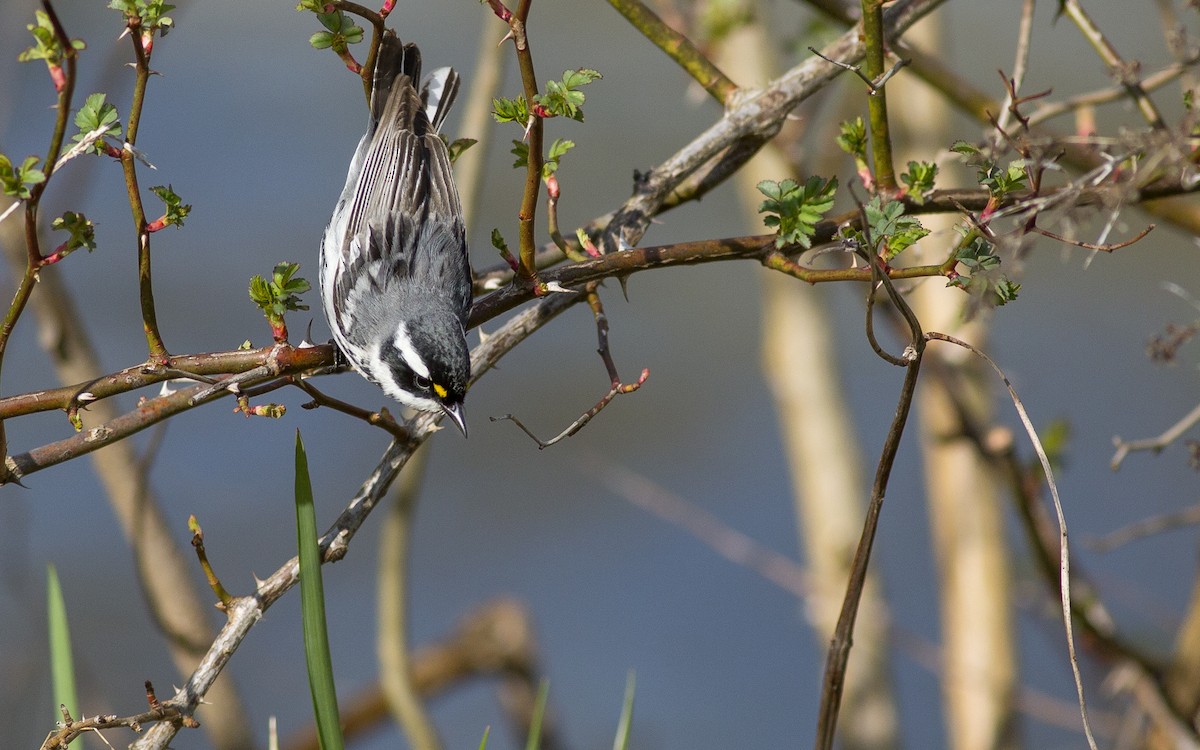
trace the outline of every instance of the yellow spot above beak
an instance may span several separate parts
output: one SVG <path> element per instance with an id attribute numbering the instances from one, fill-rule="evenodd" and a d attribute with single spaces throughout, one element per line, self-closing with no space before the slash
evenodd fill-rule
<path id="1" fill-rule="evenodd" d="M 441 384 L 434 383 L 433 388 L 438 397 L 442 399 L 446 399 L 448 392 Z"/>

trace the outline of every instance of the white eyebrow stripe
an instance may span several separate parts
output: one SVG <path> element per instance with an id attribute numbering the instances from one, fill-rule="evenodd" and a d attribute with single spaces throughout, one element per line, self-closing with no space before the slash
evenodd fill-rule
<path id="1" fill-rule="evenodd" d="M 394 346 L 399 350 L 403 358 L 416 374 L 429 380 L 429 369 L 415 348 L 409 335 L 406 323 L 400 322 L 393 340 Z"/>

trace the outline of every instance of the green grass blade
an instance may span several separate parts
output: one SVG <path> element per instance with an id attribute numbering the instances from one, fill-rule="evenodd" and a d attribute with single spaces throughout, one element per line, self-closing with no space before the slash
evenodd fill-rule
<path id="1" fill-rule="evenodd" d="M 628 674 L 622 709 L 613 746 L 614 750 L 627 750 L 632 724 L 636 683 L 635 671 L 631 670 Z"/>
<path id="2" fill-rule="evenodd" d="M 305 655 L 321 750 L 342 750 L 343 745 L 326 623 L 320 554 L 307 458 L 299 431 L 297 431 L 295 458 L 295 494 L 298 540 L 302 617 Z"/>
<path id="3" fill-rule="evenodd" d="M 59 579 L 54 564 L 49 564 L 47 574 L 47 606 L 52 685 L 52 690 L 55 706 L 54 721 L 62 721 L 62 715 L 57 706 L 65 705 L 70 711 L 73 718 L 80 718 L 68 622 L 64 600 Z"/>
<path id="4" fill-rule="evenodd" d="M 543 680 L 540 684 L 531 716 L 529 733 L 525 750 L 538 750 L 540 744 L 542 727 L 548 695 L 549 684 L 548 680 Z"/>
<path id="5" fill-rule="evenodd" d="M 487 745 L 490 733 L 490 726 L 486 727 L 481 740 L 478 750 L 486 750 Z"/>

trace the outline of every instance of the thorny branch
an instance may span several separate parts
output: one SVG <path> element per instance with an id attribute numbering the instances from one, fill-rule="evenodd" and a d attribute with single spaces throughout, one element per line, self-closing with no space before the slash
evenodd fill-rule
<path id="1" fill-rule="evenodd" d="M 539 445 L 539 449 L 544 449 L 576 434 L 618 395 L 631 393 L 639 389 L 649 377 L 649 369 L 643 369 L 638 379 L 631 383 L 624 383 L 621 379 L 611 355 L 609 344 L 609 323 L 597 290 L 598 282 L 590 282 L 587 286 L 586 297 L 595 319 L 598 338 L 598 350 L 610 379 L 610 389 L 592 408 L 585 412 L 560 433 L 546 441 L 541 440 L 520 420 L 512 414 L 507 414 L 501 417 L 492 417 L 491 421 L 507 420 L 512 422 Z"/>
<path id="2" fill-rule="evenodd" d="M 259 584 L 253 594 L 233 598 L 227 609 L 228 620 L 189 679 L 163 706 L 183 716 L 190 717 L 240 644 L 265 611 L 298 582 L 298 559 L 292 558 Z M 389 487 L 415 450 L 436 431 L 440 415 L 425 412 L 409 422 L 409 440 L 393 440 L 375 468 L 320 541 L 323 562 L 335 562 L 346 555 L 350 542 L 370 513 L 385 496 Z M 559 294 L 550 296 L 520 313 L 491 335 L 472 352 L 472 380 L 476 380 L 523 340 L 581 299 L 576 295 Z M 134 750 L 164 750 L 180 728 L 174 723 L 164 721 L 154 726 L 130 746 Z"/>
<path id="3" fill-rule="evenodd" d="M 17 473 L 8 482 L 115 442 L 173 415 L 226 394 L 232 384 L 253 397 L 287 384 L 302 375 L 334 366 L 333 349 L 327 345 L 299 348 L 283 344 L 252 351 L 235 351 L 172 357 L 173 368 L 143 363 L 82 384 L 0 398 L 0 420 L 55 409 L 65 410 L 69 416 L 90 402 L 184 376 L 211 384 L 144 399 L 137 409 L 93 430 L 8 458 L 5 464 Z M 811 283 L 843 281 L 871 282 L 874 272 L 871 268 L 817 269 L 804 266 L 773 247 L 773 234 L 625 249 L 541 272 L 544 285 L 570 288 L 613 277 L 626 277 L 638 271 L 741 259 L 758 262 Z M 1077 206 L 1106 205 L 1124 188 L 1099 186 L 1091 179 L 1083 185 L 1070 185 L 1040 196 L 1016 195 L 993 216 L 1011 216 L 1047 210 L 1067 199 Z M 501 286 L 513 274 L 510 269 L 485 273 L 477 284 L 498 289 L 476 301 L 469 325 L 476 326 L 535 298 L 536 290 L 519 285 Z M 938 191 L 921 205 L 906 200 L 906 210 L 915 213 L 943 211 L 982 210 L 990 198 L 983 191 Z M 928 266 L 886 268 L 887 277 L 897 280 L 946 275 L 953 267 L 952 257 L 941 263 Z M 818 224 L 814 244 L 831 242 L 840 223 L 857 221 L 857 211 Z M 1144 198 L 1177 194 L 1197 188 L 1166 181 L 1143 187 L 1138 193 Z M 364 411 L 368 422 L 389 428 L 387 420 Z"/>

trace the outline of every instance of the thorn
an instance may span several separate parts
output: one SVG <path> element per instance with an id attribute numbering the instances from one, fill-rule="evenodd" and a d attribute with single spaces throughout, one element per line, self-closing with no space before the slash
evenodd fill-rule
<path id="1" fill-rule="evenodd" d="M 515 40 L 515 36 L 513 32 L 510 27 L 510 29 L 500 41 L 498 42 L 497 47 L 502 46 L 506 41 L 511 40 Z"/>
<path id="2" fill-rule="evenodd" d="M 621 275 L 617 277 L 624 297 L 627 303 L 630 301 L 628 293 L 628 285 L 629 275 Z"/>
<path id="3" fill-rule="evenodd" d="M 79 394 L 76 399 L 78 403 L 83 404 L 93 402 L 97 400 L 97 398 L 93 393 L 88 391 L 84 391 Z"/>
<path id="4" fill-rule="evenodd" d="M 541 285 L 543 293 L 557 293 L 578 294 L 577 290 L 567 288 L 562 286 L 560 282 L 556 281 L 551 281 Z"/>
<path id="5" fill-rule="evenodd" d="M 158 396 L 164 398 L 173 395 L 176 391 L 170 387 L 170 381 L 163 381 L 161 385 L 160 390 Z"/>

